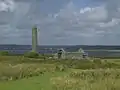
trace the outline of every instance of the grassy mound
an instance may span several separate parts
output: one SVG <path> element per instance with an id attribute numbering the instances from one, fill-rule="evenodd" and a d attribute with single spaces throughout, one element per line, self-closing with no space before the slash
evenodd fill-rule
<path id="1" fill-rule="evenodd" d="M 0 51 L 0 56 L 9 56 L 10 55 L 8 51 Z"/>
<path id="2" fill-rule="evenodd" d="M 39 56 L 40 55 L 36 52 L 31 51 L 26 53 L 25 52 L 24 56 L 30 58 L 38 58 Z"/>

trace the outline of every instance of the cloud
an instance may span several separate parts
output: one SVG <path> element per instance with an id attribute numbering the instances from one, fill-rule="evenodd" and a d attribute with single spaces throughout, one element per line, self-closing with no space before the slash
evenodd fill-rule
<path id="1" fill-rule="evenodd" d="M 120 26 L 120 18 L 119 13 L 120 15 L 120 9 L 119 0 L 103 0 L 97 0 L 93 3 L 101 3 L 98 5 L 88 5 L 85 7 L 78 7 L 74 2 L 76 1 L 71 1 L 67 0 L 67 1 L 62 0 L 58 2 L 54 0 L 48 1 L 41 1 L 35 0 L 37 1 L 29 0 L 31 1 L 25 0 L 26 1 L 20 0 L 6 0 L 4 1 L 0 1 L 0 12 L 0 38 L 1 42 L 0 43 L 6 43 L 27 44 L 31 44 L 31 29 L 34 24 L 38 26 L 39 30 L 39 40 L 40 44 L 120 44 L 117 39 L 119 38 L 120 32 L 119 30 Z"/>
<path id="2" fill-rule="evenodd" d="M 105 8 L 109 6 L 105 4 L 105 3 L 99 6 L 88 7 L 77 9 L 73 3 L 71 1 L 68 5 L 59 11 L 58 13 L 54 14 L 52 18 L 56 20 L 55 21 L 51 23 L 54 23 L 53 28 L 55 24 L 55 26 L 57 26 L 61 27 L 61 32 L 63 29 L 64 34 L 62 33 L 60 33 L 58 32 L 55 37 L 56 37 L 56 40 L 58 36 L 60 42 L 60 39 L 63 40 L 64 40 L 69 43 L 71 42 L 75 44 L 81 43 L 80 42 L 76 42 L 78 43 L 75 42 L 80 40 L 84 42 L 83 44 L 119 44 L 120 43 L 116 40 L 114 39 L 117 39 L 119 34 L 120 34 L 119 31 L 120 25 L 119 27 L 120 22 L 120 18 L 116 16 L 114 16 L 115 13 L 109 12 L 107 8 Z M 109 15 L 111 13 L 113 14 L 113 16 Z M 111 39 L 112 40 L 107 40 L 107 39 Z M 92 43 L 91 42 L 91 40 L 93 40 Z M 105 40 L 103 39 L 104 37 L 105 39 Z M 119 13 L 118 11 L 117 13 Z M 64 38 L 63 36 L 64 35 Z M 61 38 L 60 37 L 61 35 Z M 69 41 L 70 40 L 72 41 Z"/>
<path id="3" fill-rule="evenodd" d="M 80 32 L 87 31 L 85 30 L 90 31 L 94 29 L 87 30 L 90 28 L 98 28 L 101 22 L 103 22 L 104 24 L 104 22 L 107 18 L 107 12 L 104 7 L 105 6 L 94 7 L 90 8 L 92 7 L 81 8 L 80 10 L 77 10 L 74 6 L 72 2 L 70 2 L 65 8 L 60 10 L 60 12 L 57 12 L 59 13 L 53 15 L 54 17 L 52 18 L 56 20 L 57 21 L 54 23 L 59 23 L 54 25 L 58 25 L 62 27 L 63 29 L 61 30 L 67 31 L 65 30 L 70 31 L 71 31 L 71 30 L 75 32 L 75 30 L 79 31 Z"/>
<path id="4" fill-rule="evenodd" d="M 15 5 L 13 0 L 3 0 L 5 1 L 0 1 L 0 11 L 4 11 L 7 12 L 8 11 L 13 12 L 15 8 Z"/>

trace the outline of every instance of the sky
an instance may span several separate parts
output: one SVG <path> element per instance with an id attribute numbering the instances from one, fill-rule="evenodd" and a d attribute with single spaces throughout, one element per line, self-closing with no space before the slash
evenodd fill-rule
<path id="1" fill-rule="evenodd" d="M 0 0 L 0 44 L 22 44 L 24 45 L 31 44 L 31 29 L 35 24 L 38 28 L 38 39 L 39 45 L 120 45 L 120 40 L 119 42 L 120 36 L 120 0 Z"/>

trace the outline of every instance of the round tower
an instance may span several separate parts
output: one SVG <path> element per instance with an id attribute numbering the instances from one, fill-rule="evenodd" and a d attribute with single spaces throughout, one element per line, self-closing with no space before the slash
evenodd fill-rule
<path id="1" fill-rule="evenodd" d="M 37 52 L 38 39 L 37 41 L 38 38 L 37 33 L 37 27 L 35 25 L 32 29 L 32 50 L 33 52 Z"/>

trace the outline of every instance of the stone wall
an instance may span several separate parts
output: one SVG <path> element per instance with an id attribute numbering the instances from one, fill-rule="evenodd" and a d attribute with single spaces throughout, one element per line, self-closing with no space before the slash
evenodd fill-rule
<path id="1" fill-rule="evenodd" d="M 63 51 L 62 56 L 61 54 L 61 59 L 80 59 L 87 58 L 87 56 L 85 57 L 82 56 L 86 53 L 81 49 L 77 52 L 67 52 L 62 49 Z M 54 58 L 58 58 L 57 53 L 54 55 Z"/>

